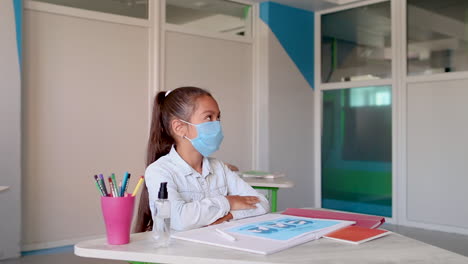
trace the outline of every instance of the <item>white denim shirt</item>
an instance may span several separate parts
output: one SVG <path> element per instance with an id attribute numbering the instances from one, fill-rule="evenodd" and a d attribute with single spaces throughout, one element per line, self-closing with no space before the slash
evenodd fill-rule
<path id="1" fill-rule="evenodd" d="M 171 203 L 171 228 L 175 230 L 187 230 L 202 227 L 210 224 L 222 217 L 231 212 L 234 219 L 239 219 L 264 214 L 269 212 L 269 202 L 263 195 L 259 193 L 221 162 L 214 158 L 204 157 L 202 167 L 202 174 L 198 173 L 187 163 L 182 159 L 173 146 L 169 153 L 148 166 L 145 173 L 145 181 L 149 194 L 150 208 L 153 216 L 155 211 L 154 205 L 154 201 L 158 199 L 159 186 L 161 182 L 167 182 L 168 194 L 168 198 Z M 256 209 L 239 210 L 231 211 L 226 195 L 255 196 L 259 197 L 260 202 L 256 204 Z"/>

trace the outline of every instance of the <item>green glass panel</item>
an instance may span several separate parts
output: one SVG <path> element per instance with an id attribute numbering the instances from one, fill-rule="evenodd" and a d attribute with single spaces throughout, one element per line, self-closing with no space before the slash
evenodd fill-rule
<path id="1" fill-rule="evenodd" d="M 379 86 L 323 91 L 322 160 L 322 207 L 325 208 L 392 217 L 392 107 L 391 92 L 391 86 Z"/>

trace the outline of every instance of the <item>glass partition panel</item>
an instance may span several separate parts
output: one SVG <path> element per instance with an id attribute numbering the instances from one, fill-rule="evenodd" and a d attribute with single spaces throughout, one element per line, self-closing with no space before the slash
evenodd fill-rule
<path id="1" fill-rule="evenodd" d="M 325 208 L 392 217 L 392 103 L 390 86 L 378 86 L 335 90 L 328 90 L 323 92 L 322 158 L 322 207 Z"/>
<path id="2" fill-rule="evenodd" d="M 249 36 L 251 31 L 251 6 L 234 2 L 221 0 L 205 0 L 201 1 L 183 0 L 166 0 L 166 23 L 183 26 L 189 28 L 208 32 L 221 33 L 227 35 Z"/>
<path id="3" fill-rule="evenodd" d="M 464 71 L 468 70 L 468 0 L 408 0 L 407 13 L 407 53 L 408 75 L 422 75 L 447 72 Z"/>
<path id="4" fill-rule="evenodd" d="M 321 64 L 322 74 L 321 78 L 322 83 L 389 78 L 391 77 L 391 25 L 390 2 L 384 2 L 323 15 L 321 18 L 321 37 L 322 41 L 321 52 L 322 59 Z"/>
<path id="5" fill-rule="evenodd" d="M 43 2 L 77 8 L 107 13 L 138 18 L 148 19 L 148 0 L 33 0 L 36 1 Z"/>

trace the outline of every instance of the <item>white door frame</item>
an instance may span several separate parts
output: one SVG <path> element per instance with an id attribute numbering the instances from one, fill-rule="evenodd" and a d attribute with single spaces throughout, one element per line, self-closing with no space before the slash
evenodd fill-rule
<path id="1" fill-rule="evenodd" d="M 429 75 L 407 76 L 407 61 L 406 57 L 407 51 L 407 15 L 407 0 L 370 0 L 330 9 L 315 13 L 315 84 L 317 93 L 314 100 L 315 106 L 315 131 L 314 140 L 315 148 L 314 152 L 315 176 L 315 207 L 321 207 L 321 152 L 322 102 L 322 91 L 333 89 L 378 85 L 392 85 L 392 218 L 385 218 L 389 223 L 448 232 L 468 234 L 468 230 L 463 228 L 413 221 L 408 218 L 407 205 L 407 94 L 407 85 L 414 83 L 451 80 L 468 79 L 468 71 L 444 73 L 440 73 Z M 392 33 L 392 78 L 388 79 L 357 82 L 329 83 L 321 84 L 321 15 L 342 10 L 378 3 L 385 1 L 391 1 Z"/>
<path id="2" fill-rule="evenodd" d="M 395 76 L 396 74 L 394 70 L 396 63 L 397 52 L 396 45 L 398 40 L 392 29 L 392 78 L 375 80 L 323 83 L 321 81 L 321 16 L 327 14 L 354 8 L 384 2 L 388 2 L 391 0 L 366 0 L 368 1 L 359 2 L 344 6 L 336 7 L 320 11 L 315 13 L 314 45 L 315 59 L 315 84 L 314 109 L 314 125 L 315 129 L 314 140 L 314 171 L 315 207 L 320 208 L 322 207 L 321 201 L 322 197 L 321 187 L 322 185 L 321 177 L 322 173 L 321 166 L 321 142 L 322 126 L 323 122 L 322 117 L 322 107 L 323 91 L 338 89 L 371 86 L 380 86 L 387 85 L 392 86 L 392 217 L 385 220 L 390 223 L 395 223 L 397 214 L 395 205 L 397 201 L 396 198 L 397 169 L 398 161 L 396 160 L 398 149 L 398 140 L 396 131 L 398 127 L 396 118 L 398 111 L 396 105 L 398 105 L 398 98 L 396 98 L 398 87 Z M 394 12 L 394 0 L 391 4 L 392 11 L 391 14 L 392 27 L 394 27 L 393 22 L 397 20 L 395 17 L 399 12 Z"/>

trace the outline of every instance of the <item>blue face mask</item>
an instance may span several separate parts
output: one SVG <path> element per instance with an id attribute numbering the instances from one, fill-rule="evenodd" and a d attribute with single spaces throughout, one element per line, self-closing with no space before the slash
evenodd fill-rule
<path id="1" fill-rule="evenodd" d="M 196 127 L 197 131 L 197 137 L 193 139 L 189 139 L 188 137 L 184 137 L 191 142 L 194 148 L 201 154 L 205 157 L 209 156 L 213 153 L 218 150 L 224 137 L 221 126 L 220 121 L 205 122 L 198 124 L 193 124 L 183 120 L 179 120 Z"/>

